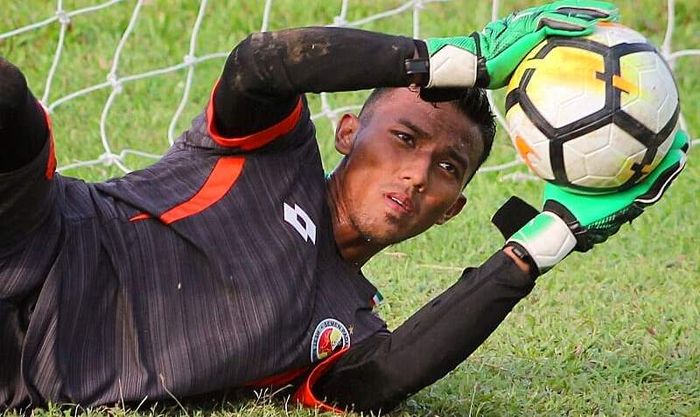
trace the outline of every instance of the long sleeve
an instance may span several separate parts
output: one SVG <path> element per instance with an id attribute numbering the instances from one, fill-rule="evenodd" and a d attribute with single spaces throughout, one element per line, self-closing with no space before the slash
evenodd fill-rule
<path id="1" fill-rule="evenodd" d="M 223 136 L 241 136 L 257 132 L 282 120 L 291 112 L 297 103 L 299 95 L 308 92 L 327 92 L 344 91 L 383 87 L 408 86 L 411 82 L 405 71 L 405 60 L 420 56 L 427 56 L 427 50 L 423 42 L 400 36 L 395 36 L 353 29 L 313 27 L 274 32 L 258 33 L 251 35 L 234 48 L 228 58 L 214 96 L 215 120 L 217 129 Z"/>
<path id="2" fill-rule="evenodd" d="M 500 251 L 480 267 L 466 269 L 458 282 L 423 307 L 392 333 L 380 333 L 352 347 L 321 377 L 313 388 L 314 397 L 357 411 L 387 411 L 393 408 L 402 400 L 447 374 L 477 349 L 505 318 L 515 305 L 535 287 L 533 278 L 519 269 L 507 255 Z"/>
<path id="3" fill-rule="evenodd" d="M 28 88 L 26 80 L 20 70 L 0 56 L 0 173 L 13 171 L 27 164 L 39 154 L 48 138 L 48 128 L 43 110 Z"/>
<path id="4" fill-rule="evenodd" d="M 48 115 L 33 96 L 21 71 L 5 59 L 0 56 L 0 258 L 16 249 L 18 243 L 32 230 L 42 223 L 50 214 L 53 209 L 52 201 L 55 197 L 54 175 L 56 164 Z"/>

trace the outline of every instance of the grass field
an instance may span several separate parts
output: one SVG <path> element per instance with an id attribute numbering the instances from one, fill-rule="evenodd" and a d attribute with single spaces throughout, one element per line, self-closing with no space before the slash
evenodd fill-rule
<path id="1" fill-rule="evenodd" d="M 700 154 L 691 149 L 689 166 L 665 199 L 611 240 L 587 254 L 575 254 L 538 281 L 537 287 L 473 356 L 444 379 L 408 400 L 395 415 L 474 416 L 546 415 L 557 416 L 700 416 L 700 221 L 697 199 L 700 181 Z M 478 175 L 468 189 L 469 204 L 463 214 L 450 223 L 382 252 L 364 270 L 387 299 L 380 312 L 393 328 L 428 300 L 450 285 L 465 266 L 479 264 L 502 245 L 502 239 L 489 222 L 490 216 L 507 197 L 515 193 L 535 204 L 543 185 L 533 181 L 512 181 L 507 174 L 528 172 L 523 165 L 509 170 Z M 182 71 L 124 85 L 109 113 L 105 129 L 115 153 L 126 148 L 161 154 L 167 149 L 167 127 L 181 97 L 186 72 Z M 104 81 L 116 47 L 136 2 L 128 0 L 107 9 L 72 19 L 48 103 L 72 92 Z M 198 11 L 197 0 L 147 0 L 126 47 L 118 71 L 121 77 L 179 63 L 187 52 L 191 29 Z M 111 89 L 103 89 L 58 106 L 53 113 L 59 165 L 98 158 L 104 151 L 100 139 L 100 115 Z M 227 51 L 247 34 L 261 28 L 263 0 L 210 1 L 197 45 L 197 55 Z M 25 73 L 37 97 L 42 95 L 59 34 L 58 23 L 1 41 L 0 54 L 18 65 Z M 273 416 L 310 416 L 316 413 L 286 405 L 284 394 L 258 400 L 219 401 L 208 405 L 123 410 L 118 407 L 89 411 L 93 413 L 138 416 L 164 413 Z M 426 5 L 421 15 L 421 37 L 465 34 L 482 27 L 490 17 L 490 1 L 456 0 Z M 275 0 L 269 28 L 331 23 L 340 10 L 341 1 Z M 646 35 L 660 45 L 666 28 L 666 1 L 657 0 L 619 0 L 623 22 Z M 675 68 L 683 109 L 691 134 L 700 135 L 700 61 L 698 57 L 680 57 Z M 3 0 L 0 10 L 0 33 L 48 18 L 55 10 L 55 2 L 40 0 Z M 181 132 L 204 106 L 224 59 L 213 59 L 197 66 L 191 97 L 177 128 Z M 700 48 L 700 8 L 695 0 L 677 0 L 673 49 Z M 401 5 L 399 0 L 351 0 L 347 19 L 352 21 Z M 363 26 L 368 29 L 411 35 L 412 15 L 408 12 Z M 317 123 L 320 143 L 328 170 L 338 159 L 332 150 L 330 121 L 321 118 Z M 102 180 L 121 173 L 116 167 L 103 165 L 64 172 L 90 180 Z M 514 154 L 509 141 L 501 129 L 489 165 L 512 160 Z M 336 94 L 328 98 L 333 107 L 360 103 L 367 92 Z M 533 4 L 530 0 L 502 0 L 502 14 Z M 96 4 L 98 0 L 64 0 L 65 11 Z M 66 406 L 36 413 L 40 416 L 86 412 Z M 125 160 L 132 169 L 148 164 L 150 160 L 131 155 Z M 315 112 L 321 108 L 318 97 L 311 100 Z"/>

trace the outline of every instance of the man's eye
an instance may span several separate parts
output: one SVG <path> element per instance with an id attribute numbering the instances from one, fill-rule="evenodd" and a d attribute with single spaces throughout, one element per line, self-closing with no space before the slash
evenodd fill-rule
<path id="1" fill-rule="evenodd" d="M 458 173 L 457 172 L 457 167 L 454 165 L 448 162 L 440 162 L 439 165 L 442 169 L 449 173 L 454 174 Z"/>
<path id="2" fill-rule="evenodd" d="M 409 145 L 413 145 L 414 143 L 414 139 L 411 135 L 401 132 L 394 132 L 394 135 L 401 141 Z"/>

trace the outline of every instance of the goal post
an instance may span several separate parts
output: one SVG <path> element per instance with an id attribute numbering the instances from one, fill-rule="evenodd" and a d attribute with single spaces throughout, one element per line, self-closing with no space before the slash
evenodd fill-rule
<path id="1" fill-rule="evenodd" d="M 27 74 L 34 92 L 54 116 L 59 146 L 59 171 L 90 179 L 100 179 L 145 166 L 156 160 L 189 124 L 189 120 L 203 108 L 212 85 L 231 48 L 249 32 L 307 25 L 328 25 L 378 30 L 420 38 L 468 33 L 481 27 L 489 20 L 523 6 L 523 1 L 493 0 L 489 3 L 463 0 L 380 0 L 376 1 L 348 0 L 309 2 L 286 0 L 242 1 L 233 6 L 207 0 L 170 2 L 163 0 L 57 0 L 52 2 L 9 0 L 6 15 L 0 26 L 0 54 L 14 62 Z M 636 28 L 656 42 L 664 56 L 678 72 L 690 69 L 682 61 L 698 60 L 700 49 L 684 40 L 676 48 L 676 0 L 668 0 L 654 11 L 665 24 L 657 33 L 644 33 L 644 28 Z M 364 93 L 321 94 L 311 98 L 314 121 L 319 125 L 319 139 L 330 138 L 336 121 L 343 112 L 360 110 Z M 501 126 L 493 158 L 481 172 L 495 171 L 511 178 L 527 177 L 525 169 L 513 169 L 521 165 L 503 134 L 502 93 L 488 93 Z M 700 89 L 700 79 L 695 75 L 682 72 L 681 97 L 691 94 L 687 89 Z M 688 100 L 683 107 L 685 115 L 698 114 L 698 100 Z M 695 135 L 699 129 L 697 118 L 689 121 L 681 117 L 683 127 Z M 319 140 L 326 153 L 332 153 L 332 140 Z M 623 21 L 634 27 L 633 21 L 623 14 Z"/>

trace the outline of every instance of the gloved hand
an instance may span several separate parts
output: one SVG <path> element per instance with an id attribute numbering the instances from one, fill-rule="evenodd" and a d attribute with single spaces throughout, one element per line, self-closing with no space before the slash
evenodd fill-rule
<path id="1" fill-rule="evenodd" d="M 622 224 L 630 222 L 641 214 L 645 208 L 657 202 L 685 166 L 689 140 L 685 132 L 678 130 L 671 147 L 661 163 L 641 182 L 626 190 L 609 194 L 591 195 L 576 194 L 549 182 L 545 187 L 543 211 L 526 224 L 509 238 L 506 243 L 520 249 L 524 249 L 541 273 L 546 272 L 574 250 L 584 252 L 590 250 L 594 245 L 602 242 L 618 231 Z"/>
<path id="2" fill-rule="evenodd" d="M 604 1 L 588 0 L 560 0 L 546 5 L 527 9 L 488 24 L 482 32 L 475 32 L 468 36 L 426 39 L 426 43 L 430 57 L 430 79 L 426 87 L 469 87 L 474 86 L 495 89 L 505 86 L 518 65 L 525 56 L 548 36 L 584 36 L 592 33 L 596 23 L 602 21 L 617 21 L 619 14 L 618 9 L 612 4 Z"/>

